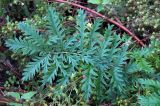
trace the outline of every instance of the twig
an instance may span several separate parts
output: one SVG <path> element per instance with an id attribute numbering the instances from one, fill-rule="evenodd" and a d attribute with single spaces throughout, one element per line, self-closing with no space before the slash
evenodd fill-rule
<path id="1" fill-rule="evenodd" d="M 135 35 L 124 26 L 117 22 L 111 19 L 110 19 L 107 17 L 93 10 L 91 10 L 91 9 L 78 4 L 71 2 L 63 0 L 48 0 L 49 4 L 51 2 L 55 2 L 64 3 L 77 7 L 78 7 L 87 11 L 90 13 L 91 13 L 97 16 L 102 18 L 108 22 L 113 24 L 120 28 L 133 38 L 135 40 L 137 40 L 135 41 L 143 47 L 145 46 L 143 42 Z"/>
<path id="2" fill-rule="evenodd" d="M 6 104 L 11 101 L 6 98 L 0 96 L 0 103 L 4 103 Z"/>
<path id="3" fill-rule="evenodd" d="M 16 100 L 16 98 L 9 96 L 0 96 L 0 103 L 7 103 L 12 102 L 16 103 L 23 104 L 24 101 L 20 100 Z"/>
<path id="4" fill-rule="evenodd" d="M 26 93 L 28 91 L 23 90 L 20 88 L 17 89 L 9 91 L 10 92 L 17 92 Z M 0 90 L 9 90 L 4 87 L 0 87 Z"/>

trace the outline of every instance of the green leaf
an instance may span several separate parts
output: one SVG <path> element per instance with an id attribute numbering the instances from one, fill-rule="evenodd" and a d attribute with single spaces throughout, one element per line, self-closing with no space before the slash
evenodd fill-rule
<path id="1" fill-rule="evenodd" d="M 132 74 L 139 71 L 138 68 L 137 64 L 135 62 L 131 62 L 131 61 L 126 65 L 125 70 L 128 74 Z"/>
<path id="2" fill-rule="evenodd" d="M 99 4 L 97 8 L 97 12 L 100 12 L 104 10 L 105 9 L 103 5 L 101 4 Z"/>
<path id="3" fill-rule="evenodd" d="M 14 97 L 16 99 L 20 99 L 20 94 L 16 92 L 7 92 L 7 95 L 10 96 Z"/>
<path id="4" fill-rule="evenodd" d="M 69 63 L 72 64 L 72 67 L 76 67 L 78 64 L 79 58 L 78 60 L 79 57 L 75 55 L 68 55 L 67 58 Z"/>
<path id="5" fill-rule="evenodd" d="M 79 34 L 77 36 L 79 40 L 80 38 L 80 47 L 81 51 L 82 51 L 84 44 L 84 39 L 86 34 L 85 31 L 87 28 L 86 13 L 85 15 L 83 10 L 78 10 L 78 14 L 76 18 L 77 27 L 76 27 L 78 31 Z"/>
<path id="6" fill-rule="evenodd" d="M 102 0 L 90 0 L 87 2 L 94 4 L 101 4 L 102 2 Z"/>
<path id="7" fill-rule="evenodd" d="M 54 8 L 49 7 L 47 11 L 47 20 L 45 30 L 45 32 L 41 33 L 33 26 L 22 22 L 19 23 L 19 27 L 25 35 L 21 38 L 17 38 L 11 39 L 6 42 L 7 47 L 11 50 L 17 53 L 21 52 L 30 56 L 26 59 L 31 61 L 26 64 L 23 72 L 23 76 L 22 80 L 25 81 L 32 79 L 36 76 L 37 84 L 48 85 L 48 84 L 53 85 L 53 81 L 56 85 L 55 86 L 54 95 L 55 91 L 59 96 L 58 101 L 63 101 L 64 96 L 58 94 L 59 93 L 72 97 L 75 95 L 74 87 L 79 90 L 76 86 L 81 88 L 81 91 L 77 91 L 77 94 L 80 94 L 79 100 L 82 96 L 84 100 L 88 101 L 92 96 L 94 101 L 96 100 L 95 95 L 99 100 L 93 103 L 107 101 L 113 101 L 107 98 L 109 94 L 113 94 L 111 98 L 112 99 L 124 92 L 125 85 L 128 84 L 126 80 L 125 75 L 132 74 L 133 72 L 132 70 L 134 66 L 126 67 L 125 66 L 131 60 L 127 58 L 128 54 L 127 47 L 124 40 L 122 42 L 121 36 L 117 35 L 118 34 L 112 32 L 113 26 L 108 25 L 104 32 L 100 26 L 102 23 L 100 19 L 95 20 L 93 24 L 89 23 L 92 26 L 87 26 L 88 20 L 86 17 L 85 11 L 81 10 L 78 11 L 78 15 L 76 17 L 76 26 L 71 29 L 75 30 L 64 30 L 62 26 L 63 24 L 63 19 L 61 20 L 59 15 Z M 31 99 L 34 93 L 29 93 L 22 95 L 22 99 Z M 96 0 L 90 0 L 90 2 L 101 4 L 106 1 L 99 0 L 97 3 Z M 149 64 L 142 61 L 143 64 L 139 64 L 144 67 Z M 142 56 L 140 58 L 136 59 L 137 61 L 141 60 Z M 75 83 L 76 80 L 78 77 L 78 83 Z M 123 69 L 126 68 L 127 72 Z M 137 75 L 141 76 L 141 73 Z M 126 92 L 128 93 L 128 89 Z M 66 103 L 66 101 L 63 102 Z"/>
<path id="8" fill-rule="evenodd" d="M 148 73 L 153 73 L 154 71 L 154 70 L 150 64 L 145 58 L 142 58 L 136 62 L 139 62 L 137 63 L 139 68 L 141 69 L 139 70 L 142 70 Z"/>
<path id="9" fill-rule="evenodd" d="M 105 30 L 104 37 L 106 41 L 108 38 L 112 38 L 111 35 L 113 34 L 112 30 L 114 26 L 115 25 L 109 25 L 108 23 L 108 26 Z"/>
<path id="10" fill-rule="evenodd" d="M 149 79 L 145 79 L 139 78 L 138 81 L 141 85 L 148 86 L 150 86 L 160 89 L 160 81 L 156 80 Z"/>
<path id="11" fill-rule="evenodd" d="M 40 71 L 40 68 L 42 64 L 43 70 L 45 73 L 48 71 L 49 62 L 50 58 L 50 54 L 46 54 L 48 55 L 42 55 L 44 56 L 34 58 L 33 61 L 34 62 L 30 62 L 26 65 L 26 69 L 25 67 L 22 80 L 24 81 L 31 80 L 29 79 L 33 78 L 33 76 L 34 76 L 36 72 Z"/>
<path id="12" fill-rule="evenodd" d="M 91 96 L 93 86 L 94 87 L 95 87 L 95 83 L 94 85 L 93 80 L 96 78 L 94 77 L 98 75 L 97 74 L 93 68 L 91 67 L 93 66 L 86 66 L 88 67 L 84 66 L 86 67 L 86 71 L 84 73 L 83 71 L 84 79 L 80 82 L 82 82 L 82 89 L 84 97 L 84 100 L 88 101 L 90 96 Z"/>
<path id="13" fill-rule="evenodd" d="M 69 79 L 71 75 L 70 74 L 66 72 L 67 73 L 63 73 L 63 74 L 58 77 L 60 77 L 58 81 L 57 79 L 57 83 L 59 83 L 56 85 L 60 86 L 64 85 L 64 86 L 68 84 L 69 83 Z M 71 70 L 66 70 L 69 71 Z"/>
<path id="14" fill-rule="evenodd" d="M 44 74 L 42 82 L 44 86 L 46 83 L 52 84 L 53 81 L 57 75 L 58 69 L 57 70 L 54 66 L 50 68 L 48 72 Z"/>
<path id="15" fill-rule="evenodd" d="M 160 104 L 160 97 L 159 93 L 153 93 L 153 94 L 146 96 L 138 96 L 139 104 L 142 106 L 159 106 Z"/>
<path id="16" fill-rule="evenodd" d="M 97 98 L 97 100 L 101 100 L 103 96 L 103 91 L 105 91 L 107 86 L 106 80 L 110 80 L 109 79 L 107 75 L 105 70 L 98 70 L 98 73 L 97 71 L 98 77 L 97 75 L 98 78 L 96 80 L 96 90 L 97 94 L 96 92 Z"/>
<path id="17" fill-rule="evenodd" d="M 126 65 L 126 61 L 128 58 L 127 59 L 127 54 L 126 50 L 127 52 L 127 47 L 123 46 L 121 49 L 121 52 L 120 50 L 118 54 L 117 52 L 116 58 L 115 56 L 114 64 L 112 72 L 112 76 L 111 83 L 112 83 L 114 88 L 116 88 L 121 92 L 124 90 L 125 82 L 123 74 L 123 69 L 122 67 L 125 63 Z"/>
<path id="18" fill-rule="evenodd" d="M 23 52 L 24 55 L 29 54 L 29 55 L 39 52 L 43 50 L 42 48 L 38 46 L 33 44 L 33 42 L 28 40 L 19 38 L 20 39 L 15 38 L 13 39 L 11 39 L 7 40 L 5 44 L 6 44 L 6 46 L 10 48 L 10 50 L 14 51 L 15 52 L 19 52 L 19 51 Z"/>
<path id="19" fill-rule="evenodd" d="M 102 4 L 104 5 L 110 3 L 110 1 L 113 1 L 111 0 L 102 0 Z"/>
<path id="20" fill-rule="evenodd" d="M 49 41 L 52 42 L 56 42 L 57 39 L 58 41 L 58 36 L 61 40 L 63 38 L 64 34 L 64 29 L 62 27 L 61 22 L 59 18 L 59 16 L 55 9 L 51 7 L 49 7 L 48 11 L 47 18 L 49 22 L 49 23 L 48 27 L 50 32 Z"/>
<path id="21" fill-rule="evenodd" d="M 18 28 L 24 32 L 24 35 L 26 35 L 27 39 L 31 39 L 29 40 L 34 42 L 31 43 L 38 45 L 42 45 L 43 44 L 44 46 L 45 42 L 45 39 L 40 35 L 38 30 L 32 25 L 32 26 L 27 23 L 21 22 L 18 24 Z"/>
<path id="22" fill-rule="evenodd" d="M 27 100 L 31 100 L 31 98 L 38 92 L 35 92 L 31 91 L 33 92 L 28 92 L 23 94 L 21 97 L 23 99 Z"/>
<path id="23" fill-rule="evenodd" d="M 98 19 L 96 19 L 93 24 L 91 28 L 90 29 L 89 36 L 90 42 L 89 43 L 90 47 L 92 47 L 93 49 L 94 45 L 94 40 L 97 40 L 96 35 L 99 35 L 98 30 L 99 29 L 101 24 L 102 24 L 102 20 Z"/>

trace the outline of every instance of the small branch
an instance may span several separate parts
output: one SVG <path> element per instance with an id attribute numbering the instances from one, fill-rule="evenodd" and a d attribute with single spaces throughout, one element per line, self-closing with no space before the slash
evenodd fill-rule
<path id="1" fill-rule="evenodd" d="M 0 87 L 0 90 L 7 90 L 9 92 L 15 92 L 26 93 L 27 91 L 21 89 L 21 88 L 9 90 L 4 87 Z"/>
<path id="2" fill-rule="evenodd" d="M 11 101 L 9 100 L 8 99 L 3 97 L 4 96 L 0 96 L 0 104 L 3 103 L 7 104 L 7 103 Z"/>
<path id="3" fill-rule="evenodd" d="M 16 100 L 16 98 L 9 96 L 8 97 L 4 96 L 0 96 L 0 103 L 7 103 L 5 104 L 12 102 L 16 103 L 23 104 L 24 101 L 20 100 Z"/>
<path id="4" fill-rule="evenodd" d="M 63 0 L 48 0 L 48 2 L 55 2 L 64 3 L 77 7 L 81 8 L 97 16 L 102 18 L 108 22 L 113 24 L 120 28 L 133 38 L 135 41 L 143 47 L 145 46 L 143 42 L 135 35 L 124 26 L 117 22 L 111 19 L 110 19 L 107 17 L 93 10 L 91 10 L 91 9 L 78 4 L 71 2 Z"/>

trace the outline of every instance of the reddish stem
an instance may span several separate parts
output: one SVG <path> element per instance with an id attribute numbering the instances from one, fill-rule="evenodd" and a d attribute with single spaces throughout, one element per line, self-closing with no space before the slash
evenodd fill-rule
<path id="1" fill-rule="evenodd" d="M 111 19 L 110 19 L 107 17 L 93 10 L 91 10 L 91 9 L 78 4 L 71 2 L 63 0 L 48 0 L 48 2 L 55 2 L 64 3 L 74 6 L 81 8 L 95 15 L 104 19 L 108 22 L 113 24 L 120 28 L 133 38 L 135 41 L 143 47 L 145 46 L 143 42 L 135 35 L 124 26 L 117 22 Z"/>

